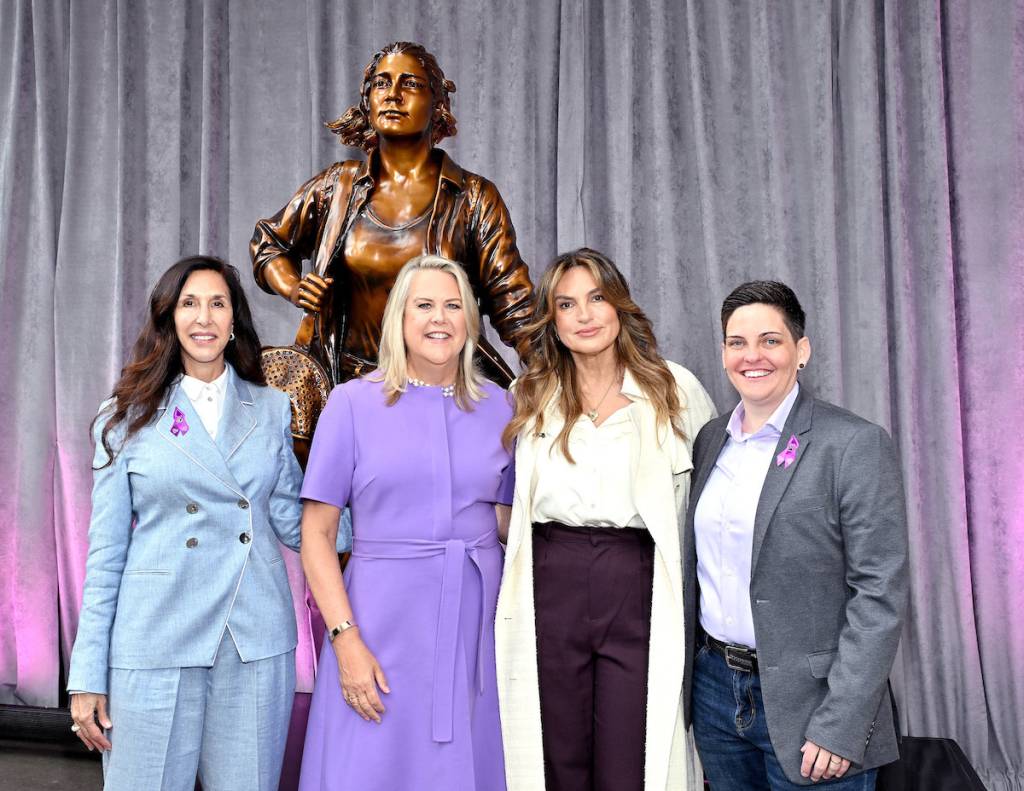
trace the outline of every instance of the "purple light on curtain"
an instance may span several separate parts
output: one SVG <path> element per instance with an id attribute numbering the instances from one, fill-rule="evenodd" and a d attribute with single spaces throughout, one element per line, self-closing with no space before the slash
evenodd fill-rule
<path id="1" fill-rule="evenodd" d="M 59 444 L 54 480 L 54 498 L 60 505 L 55 509 L 57 553 L 58 603 L 62 625 L 60 650 L 65 673 L 68 667 L 81 604 L 88 544 L 88 529 L 91 510 L 91 489 L 92 479 L 90 467 L 93 454 L 87 438 L 85 426 L 67 427 L 73 440 Z"/>

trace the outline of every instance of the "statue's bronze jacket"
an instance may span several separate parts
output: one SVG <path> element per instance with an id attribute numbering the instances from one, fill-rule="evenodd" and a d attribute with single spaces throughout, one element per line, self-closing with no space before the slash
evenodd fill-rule
<path id="1" fill-rule="evenodd" d="M 429 220 L 425 252 L 440 255 L 463 264 L 484 312 L 503 341 L 514 348 L 519 342 L 518 331 L 527 319 L 531 308 L 532 287 L 527 268 L 519 254 L 510 215 L 496 187 L 485 178 L 460 168 L 445 152 L 435 149 L 441 158 L 439 183 Z M 334 164 L 302 185 L 291 199 L 275 216 L 257 222 L 250 246 L 256 282 L 265 290 L 273 293 L 263 272 L 269 262 L 283 257 L 301 274 L 301 259 L 312 259 L 315 273 L 335 278 L 334 288 L 344 288 L 344 238 L 373 190 L 376 152 L 366 161 L 346 161 Z M 363 345 L 359 339 L 346 338 L 344 299 L 324 299 L 310 351 L 325 364 L 335 384 L 353 375 L 352 359 L 344 349 Z M 499 383 L 507 385 L 511 372 L 486 340 L 481 339 L 480 348 L 488 375 L 506 380 Z"/>

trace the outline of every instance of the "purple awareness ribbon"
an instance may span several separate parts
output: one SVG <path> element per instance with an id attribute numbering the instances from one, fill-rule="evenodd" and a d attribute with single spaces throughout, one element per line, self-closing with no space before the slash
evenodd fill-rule
<path id="1" fill-rule="evenodd" d="M 799 441 L 795 435 L 791 435 L 786 447 L 776 458 L 776 462 L 777 466 L 782 466 L 787 469 L 796 459 L 796 453 L 799 447 Z"/>
<path id="2" fill-rule="evenodd" d="M 173 414 L 173 424 L 170 431 L 174 436 L 184 435 L 190 430 L 184 413 L 179 408 L 175 407 Z"/>

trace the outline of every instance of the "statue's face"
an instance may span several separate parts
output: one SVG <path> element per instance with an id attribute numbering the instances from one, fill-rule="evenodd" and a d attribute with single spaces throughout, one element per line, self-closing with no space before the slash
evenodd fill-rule
<path id="1" fill-rule="evenodd" d="M 433 98 L 426 71 L 417 58 L 409 54 L 401 53 L 384 56 L 378 63 L 371 85 L 369 97 L 370 123 L 377 133 L 384 136 L 408 136 L 421 135 L 429 131 L 433 112 Z"/>

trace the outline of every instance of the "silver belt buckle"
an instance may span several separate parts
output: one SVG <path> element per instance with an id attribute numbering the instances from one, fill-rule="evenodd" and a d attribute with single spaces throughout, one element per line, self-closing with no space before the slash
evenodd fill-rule
<path id="1" fill-rule="evenodd" d="M 750 651 L 745 649 L 740 649 L 730 645 L 725 645 L 725 659 L 727 667 L 733 670 L 749 673 L 753 671 L 753 659 L 750 655 Z"/>

